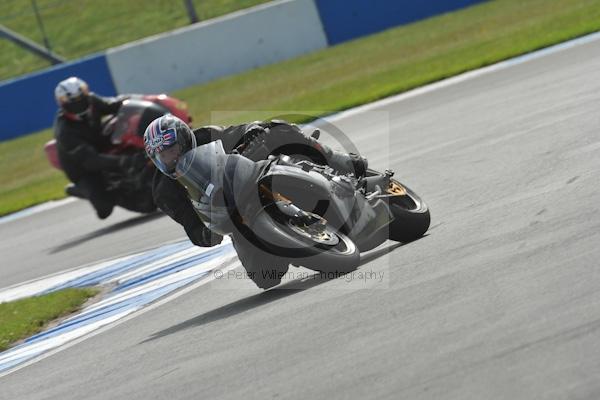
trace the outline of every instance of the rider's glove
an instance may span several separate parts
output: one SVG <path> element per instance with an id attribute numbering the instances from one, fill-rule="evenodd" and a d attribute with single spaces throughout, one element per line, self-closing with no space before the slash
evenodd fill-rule
<path id="1" fill-rule="evenodd" d="M 223 239 L 223 236 L 217 233 L 212 232 L 210 229 L 203 225 L 197 225 L 192 228 L 186 228 L 186 232 L 190 240 L 194 245 L 202 247 L 211 247 L 220 244 Z"/>
<path id="2" fill-rule="evenodd" d="M 128 172 L 134 172 L 140 170 L 148 163 L 145 153 L 137 153 L 132 155 L 121 156 L 119 163 L 123 171 Z"/>
<path id="3" fill-rule="evenodd" d="M 148 163 L 148 158 L 145 152 L 138 152 L 132 156 L 133 160 L 132 162 L 133 164 L 133 168 L 137 169 L 141 169 L 147 165 Z"/>
<path id="4" fill-rule="evenodd" d="M 265 128 L 260 125 L 256 123 L 252 123 L 247 125 L 243 134 L 242 139 L 242 143 L 233 150 L 231 154 L 242 154 L 244 151 L 252 141 L 262 134 L 267 132 Z"/>
<path id="5" fill-rule="evenodd" d="M 247 145 L 251 142 L 258 136 L 266 132 L 265 128 L 255 123 L 253 123 L 248 125 L 244 133 L 243 140 L 244 140 L 244 144 Z"/>

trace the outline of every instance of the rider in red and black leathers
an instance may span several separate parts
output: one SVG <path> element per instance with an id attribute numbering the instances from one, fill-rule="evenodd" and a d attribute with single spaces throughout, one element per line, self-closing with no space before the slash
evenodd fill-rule
<path id="1" fill-rule="evenodd" d="M 211 126 L 203 127 L 193 131 L 198 146 L 220 139 L 226 152 L 239 152 L 243 155 L 249 156 L 248 151 L 252 152 L 251 160 L 265 159 L 268 155 L 268 148 L 261 155 L 261 149 L 255 145 L 268 136 L 271 143 L 277 143 L 283 154 L 305 154 L 310 151 L 310 157 L 341 172 L 351 172 L 358 176 L 363 175 L 366 169 L 366 160 L 354 154 L 348 154 L 332 150 L 315 139 L 304 135 L 300 128 L 295 125 L 280 121 L 268 121 L 227 127 Z M 223 237 L 210 231 L 198 217 L 191 204 L 185 189 L 175 180 L 170 178 L 157 170 L 154 177 L 153 188 L 153 196 L 156 205 L 174 220 L 183 226 L 189 238 L 195 245 L 207 247 L 220 243 Z"/>
<path id="2" fill-rule="evenodd" d="M 115 204 L 115 199 L 107 192 L 100 172 L 104 170 L 128 170 L 137 160 L 130 157 L 105 154 L 100 153 L 108 147 L 110 138 L 101 134 L 101 117 L 117 113 L 123 100 L 104 98 L 89 92 L 87 88 L 87 84 L 78 78 L 73 77 L 59 83 L 55 91 L 57 101 L 60 107 L 54 123 L 54 130 L 57 147 L 58 157 L 62 168 L 70 181 L 76 185 L 67 187 L 67 193 L 77 192 L 79 196 L 89 199 L 100 218 L 104 219 L 110 215 Z"/>

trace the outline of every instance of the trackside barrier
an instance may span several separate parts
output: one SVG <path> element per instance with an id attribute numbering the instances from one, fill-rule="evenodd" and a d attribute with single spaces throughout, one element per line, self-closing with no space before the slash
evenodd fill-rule
<path id="1" fill-rule="evenodd" d="M 0 112 L 4 120 L 0 127 L 0 141 L 51 127 L 56 110 L 53 92 L 56 83 L 67 77 L 77 75 L 87 81 L 95 92 L 107 96 L 123 93 L 152 93 L 169 92 L 288 59 L 365 35 L 471 5 L 485 0 L 278 0 L 108 50 L 106 54 L 95 55 L 77 61 L 59 65 L 40 72 L 0 83 Z"/>
<path id="2" fill-rule="evenodd" d="M 315 0 L 327 37 L 329 45 L 333 45 L 363 36 L 375 33 L 392 27 L 410 23 L 439 14 L 455 10 L 481 2 L 486 0 Z"/>
<path id="3" fill-rule="evenodd" d="M 100 54 L 73 62 L 58 65 L 49 69 L 20 78 L 0 83 L 0 107 L 2 118 L 2 124 L 0 124 L 0 141 L 13 138 L 52 126 L 57 109 L 57 105 L 54 98 L 54 90 L 58 82 L 71 76 L 78 76 L 88 82 L 93 90 L 101 95 L 110 96 L 115 95 L 116 92 L 104 54 Z"/>
<path id="4" fill-rule="evenodd" d="M 267 4 L 197 24 L 168 33 L 109 50 L 107 57 L 117 90 L 121 92 L 168 92 L 288 59 L 327 47 L 327 41 L 314 0 L 285 0 Z"/>

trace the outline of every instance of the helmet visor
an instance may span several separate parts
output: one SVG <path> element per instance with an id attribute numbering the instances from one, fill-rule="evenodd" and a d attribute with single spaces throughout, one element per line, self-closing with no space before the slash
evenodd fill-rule
<path id="1" fill-rule="evenodd" d="M 156 153 L 154 157 L 157 165 L 161 170 L 164 174 L 165 173 L 172 176 L 175 172 L 175 168 L 181 154 L 180 145 L 176 144 L 160 152 Z"/>

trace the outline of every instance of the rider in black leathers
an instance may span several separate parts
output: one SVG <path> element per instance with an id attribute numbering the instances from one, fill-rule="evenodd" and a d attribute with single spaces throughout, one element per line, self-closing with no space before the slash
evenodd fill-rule
<path id="1" fill-rule="evenodd" d="M 306 152 L 306 148 L 315 148 L 315 156 L 335 169 L 346 172 L 353 172 L 357 175 L 363 175 L 366 169 L 366 160 L 358 156 L 334 151 L 310 137 L 305 136 L 297 126 L 283 121 L 270 121 L 268 122 L 255 122 L 248 124 L 227 127 L 213 126 L 202 127 L 193 131 L 198 146 L 218 139 L 222 141 L 224 150 L 228 153 L 235 151 L 244 154 L 244 147 L 248 147 L 254 140 L 263 135 L 278 135 L 285 142 L 291 144 L 284 153 L 294 153 L 293 146 L 304 145 L 302 151 Z M 153 186 L 153 193 L 155 204 L 164 212 L 177 222 L 183 226 L 189 238 L 195 245 L 207 247 L 220 243 L 222 238 L 210 231 L 198 217 L 188 199 L 185 189 L 174 180 L 166 176 L 157 170 L 154 177 Z M 265 158 L 269 154 L 264 154 Z"/>
<path id="2" fill-rule="evenodd" d="M 304 154 L 341 172 L 353 173 L 358 177 L 365 175 L 367 164 L 365 159 L 357 155 L 335 151 L 320 143 L 315 138 L 305 136 L 298 126 L 281 121 L 268 121 L 227 127 L 213 126 L 202 127 L 190 133 L 183 132 L 175 137 L 182 137 L 186 134 L 193 135 L 197 146 L 221 139 L 225 152 L 230 153 L 253 154 L 250 158 L 256 161 L 267 157 L 270 151 L 258 145 L 266 140 L 272 143 L 276 143 L 280 154 Z M 207 228 L 195 211 L 184 188 L 168 170 L 174 170 L 174 163 L 169 168 L 156 155 L 160 152 L 168 153 L 168 149 L 176 146 L 167 141 L 173 137 L 172 132 L 179 130 L 189 130 L 183 122 L 171 116 L 159 118 L 150 124 L 144 136 L 147 153 L 158 167 L 153 180 L 153 195 L 155 204 L 164 212 L 177 222 L 182 225 L 191 242 L 198 246 L 207 247 L 219 244 L 223 237 Z M 266 278 L 260 276 L 260 272 L 266 268 L 275 271 L 287 271 L 288 265 L 273 265 L 278 262 L 268 255 L 255 249 L 240 236 L 234 244 L 239 257 L 249 274 L 255 269 L 256 274 L 249 276 L 258 286 L 265 289 L 279 283 L 280 278 Z M 187 151 L 191 148 L 187 143 L 182 151 Z M 160 135 L 167 133 L 168 139 L 164 140 Z"/>
<path id="3" fill-rule="evenodd" d="M 115 204 L 115 199 L 107 192 L 100 172 L 104 170 L 113 170 L 117 171 L 128 170 L 141 160 L 132 157 L 102 154 L 101 151 L 109 146 L 109 138 L 101 135 L 101 117 L 117 113 L 122 103 L 122 99 L 113 99 L 101 97 L 89 92 L 87 84 L 79 78 L 71 77 L 59 83 L 55 90 L 55 97 L 60 107 L 54 123 L 54 129 L 58 155 L 61 166 L 67 176 L 75 185 L 70 185 L 66 187 L 67 194 L 73 194 L 89 199 L 96 211 L 99 218 L 104 219 L 110 215 Z"/>

